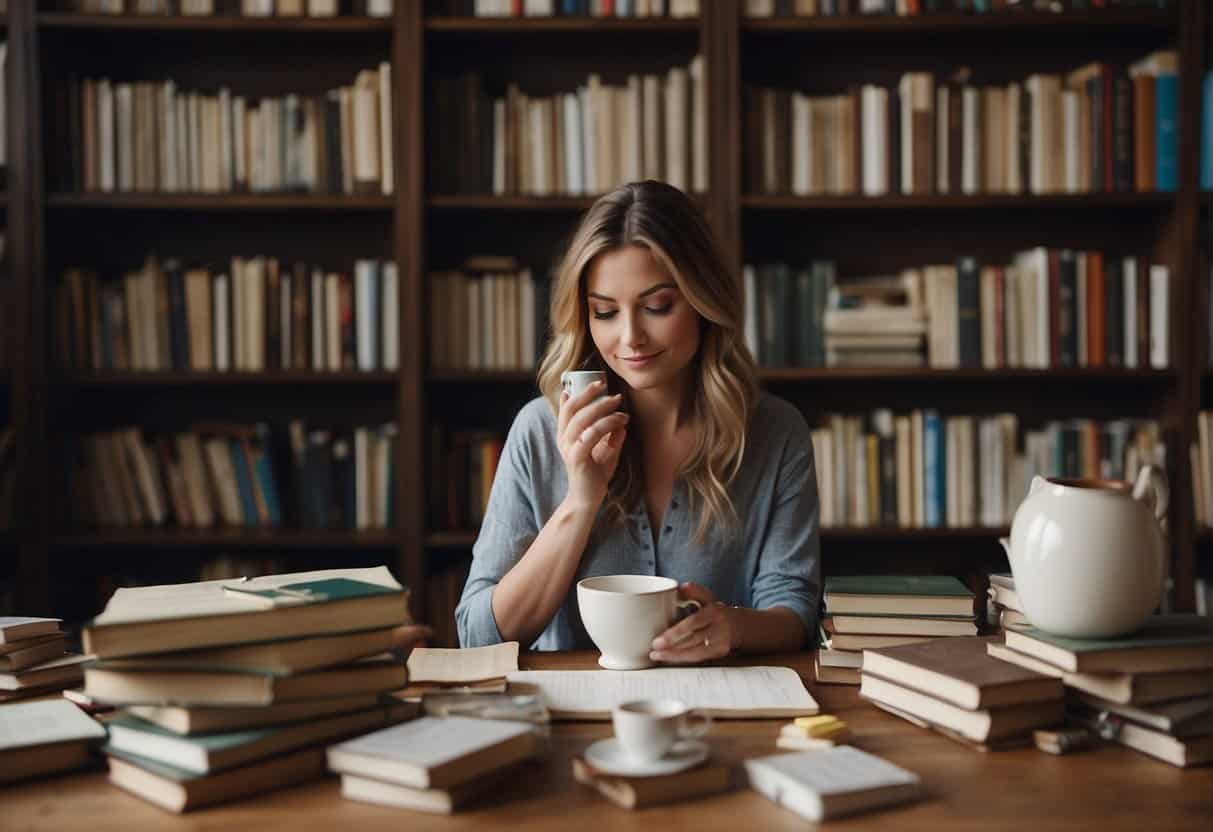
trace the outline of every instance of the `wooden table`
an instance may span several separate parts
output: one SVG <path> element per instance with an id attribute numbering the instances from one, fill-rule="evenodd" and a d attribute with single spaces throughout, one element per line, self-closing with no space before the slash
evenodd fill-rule
<path id="1" fill-rule="evenodd" d="M 551 755 L 524 768 L 514 789 L 502 789 L 460 814 L 448 818 L 343 801 L 335 777 L 176 817 L 109 785 L 99 770 L 0 789 L 0 827 L 4 832 L 86 830 L 90 832 L 139 832 L 143 830 L 344 830 L 464 830 L 496 828 L 590 832 L 742 829 L 748 832 L 803 829 L 811 825 L 746 788 L 701 800 L 630 812 L 614 806 L 571 779 L 571 758 L 610 730 L 608 723 L 564 723 L 554 726 Z M 1057 758 L 1031 749 L 983 754 L 889 715 L 860 700 L 854 687 L 813 685 L 809 654 L 752 658 L 736 664 L 780 664 L 794 668 L 805 678 L 824 712 L 839 715 L 853 728 L 853 744 L 920 774 L 928 796 L 918 804 L 829 822 L 830 829 L 966 830 L 1005 828 L 1033 832 L 1049 829 L 1082 830 L 1213 830 L 1213 767 L 1181 770 L 1120 747 L 1110 747 Z M 771 753 L 781 720 L 715 722 L 711 740 L 715 754 L 733 761 Z M 592 669 L 596 653 L 524 655 L 521 665 L 529 669 Z"/>

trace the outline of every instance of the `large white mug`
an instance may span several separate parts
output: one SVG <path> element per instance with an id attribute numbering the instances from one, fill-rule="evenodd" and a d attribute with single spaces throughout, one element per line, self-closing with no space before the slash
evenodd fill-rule
<path id="1" fill-rule="evenodd" d="M 649 657 L 653 639 L 682 616 L 698 611 L 701 606 L 697 601 L 679 601 L 677 594 L 678 582 L 670 578 L 645 575 L 611 575 L 583 579 L 577 583 L 577 596 L 581 617 L 587 632 L 601 652 L 599 666 L 614 670 L 627 670 L 651 667 L 655 664 Z"/>
<path id="2" fill-rule="evenodd" d="M 652 762 L 666 755 L 678 740 L 696 739 L 705 735 L 710 728 L 711 718 L 707 714 L 694 712 L 683 702 L 673 699 L 649 699 L 622 703 L 611 712 L 616 740 L 627 756 L 639 762 Z"/>

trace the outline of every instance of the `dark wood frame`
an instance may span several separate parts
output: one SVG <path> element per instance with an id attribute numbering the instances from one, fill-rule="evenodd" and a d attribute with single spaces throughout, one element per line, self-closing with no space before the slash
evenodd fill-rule
<path id="1" fill-rule="evenodd" d="M 8 240 L 18 315 L 9 396 L 19 443 L 22 524 L 6 536 L 17 545 L 20 607 L 32 613 L 49 610 L 53 553 L 67 549 L 107 553 L 127 549 L 226 546 L 278 549 L 367 546 L 390 549 L 399 578 L 420 589 L 426 585 L 428 560 L 471 547 L 473 532 L 427 532 L 425 525 L 427 422 L 431 402 L 472 387 L 493 391 L 530 385 L 530 372 L 428 372 L 426 364 L 426 276 L 430 217 L 455 213 L 487 219 L 502 211 L 576 214 L 591 204 L 590 198 L 458 196 L 426 193 L 425 84 L 430 38 L 526 36 L 533 39 L 664 32 L 680 37 L 696 32 L 707 65 L 711 188 L 702 202 L 731 265 L 741 268 L 746 212 L 865 216 L 865 212 L 1030 211 L 1041 206 L 1169 215 L 1174 239 L 1172 317 L 1173 368 L 1166 370 L 1005 370 L 768 370 L 762 376 L 773 385 L 825 390 L 833 383 L 888 382 L 962 395 L 964 385 L 994 378 L 1026 394 L 1037 384 L 1089 385 L 1102 396 L 1148 396 L 1151 407 L 1178 442 L 1171 520 L 1176 608 L 1192 610 L 1198 546 L 1213 543 L 1213 533 L 1195 527 L 1187 446 L 1194 440 L 1204 372 L 1205 293 L 1200 244 L 1201 211 L 1213 198 L 1198 191 L 1200 96 L 1207 9 L 1198 0 L 1180 0 L 1172 11 L 1128 10 L 1077 15 L 1020 15 L 742 20 L 740 0 L 705 0 L 700 20 L 510 20 L 426 19 L 420 1 L 398 0 L 393 20 L 253 20 L 229 17 L 196 19 L 87 16 L 35 11 L 35 0 L 9 0 L 9 140 Z M 889 37 L 984 31 L 997 26 L 1024 33 L 1142 28 L 1174 35 L 1181 61 L 1180 188 L 1176 194 L 1106 194 L 1050 196 L 949 196 L 865 198 L 806 198 L 747 195 L 742 186 L 742 63 L 747 36 L 776 33 L 781 37 Z M 201 39 L 236 33 L 390 32 L 395 96 L 396 193 L 391 197 L 110 195 L 45 193 L 39 50 L 42 32 L 64 30 L 184 32 Z M 279 373 L 202 376 L 187 373 L 121 374 L 97 377 L 54 375 L 50 369 L 49 289 L 56 277 L 44 269 L 46 231 L 61 210 L 228 212 L 286 211 L 390 214 L 392 244 L 401 275 L 401 363 L 397 373 Z M 51 528 L 49 406 L 55 384 L 123 393 L 134 388 L 175 390 L 200 385 L 233 396 L 252 385 L 338 385 L 345 389 L 391 387 L 399 430 L 395 529 L 370 533 L 265 532 L 261 530 L 81 532 Z M 996 529 L 827 529 L 823 534 L 827 568 L 836 553 L 873 545 L 983 547 L 983 562 L 997 563 Z M 450 611 L 425 609 L 425 591 L 417 591 L 413 603 L 419 618 Z M 924 569 L 955 561 L 928 555 L 913 561 Z M 906 560 L 890 556 L 886 563 L 904 568 Z"/>

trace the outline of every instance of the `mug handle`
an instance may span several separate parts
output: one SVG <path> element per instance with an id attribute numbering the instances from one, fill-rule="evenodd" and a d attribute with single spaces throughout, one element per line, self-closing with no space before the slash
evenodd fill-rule
<path id="1" fill-rule="evenodd" d="M 1165 476 L 1158 466 L 1151 464 L 1144 464 L 1140 470 L 1132 490 L 1132 497 L 1136 500 L 1143 501 L 1152 511 L 1156 520 L 1161 522 L 1165 518 L 1169 502 L 1169 488 Z"/>
<path id="2" fill-rule="evenodd" d="M 712 724 L 712 717 L 707 712 L 693 710 L 686 712 L 683 723 L 678 732 L 681 740 L 693 740 L 701 738 L 710 731 Z"/>
<path id="3" fill-rule="evenodd" d="M 700 611 L 703 606 L 699 601 L 693 600 L 676 601 L 674 619 L 672 624 L 676 623 Z"/>

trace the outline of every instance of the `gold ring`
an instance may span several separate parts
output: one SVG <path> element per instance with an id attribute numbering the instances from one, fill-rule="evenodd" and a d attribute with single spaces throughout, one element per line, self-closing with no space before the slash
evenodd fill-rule
<path id="1" fill-rule="evenodd" d="M 704 642 L 704 647 L 705 649 L 710 647 L 710 638 L 706 636 L 705 635 Z"/>

